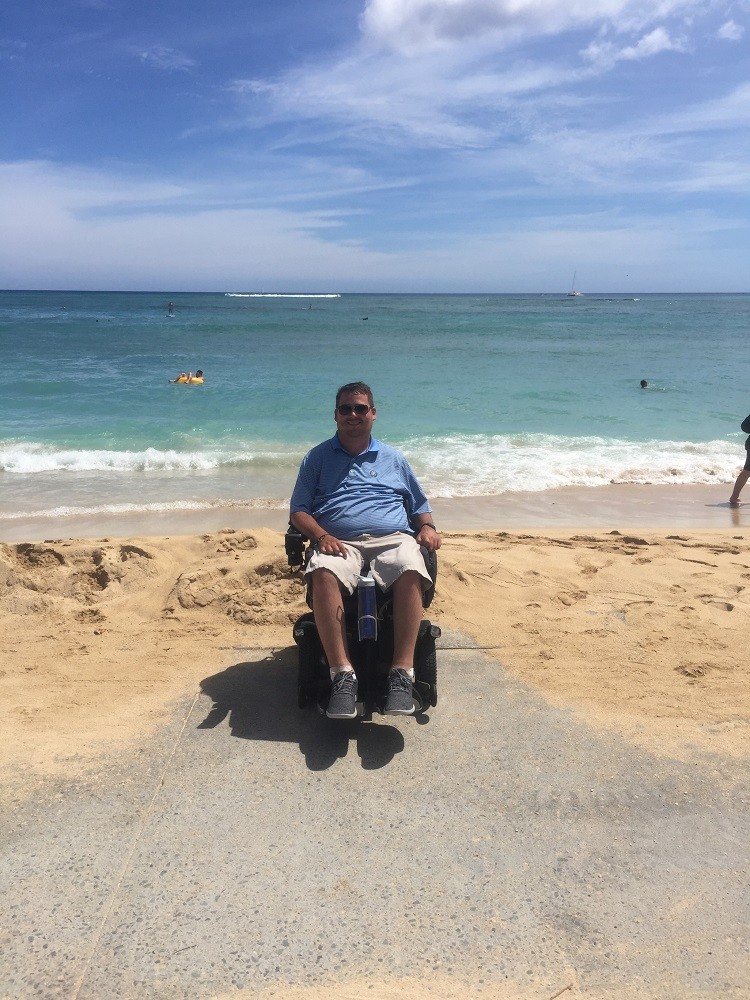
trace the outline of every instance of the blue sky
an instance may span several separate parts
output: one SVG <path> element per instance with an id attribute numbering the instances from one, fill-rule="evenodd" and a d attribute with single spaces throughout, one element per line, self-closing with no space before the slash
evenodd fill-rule
<path id="1" fill-rule="evenodd" d="M 750 291 L 750 0 L 215 0 L 212 4 L 184 0 L 7 0 L 0 23 L 0 220 L 0 287 L 167 290 L 538 292 L 568 290 L 573 279 L 585 291 Z"/>

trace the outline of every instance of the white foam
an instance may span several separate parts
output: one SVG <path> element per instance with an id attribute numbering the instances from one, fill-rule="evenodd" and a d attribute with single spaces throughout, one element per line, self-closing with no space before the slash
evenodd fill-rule
<path id="1" fill-rule="evenodd" d="M 185 512 L 220 509 L 276 510 L 285 508 L 288 504 L 276 498 L 260 497 L 244 501 L 212 500 L 192 500 L 168 502 L 105 504 L 86 506 L 62 505 L 42 510 L 3 512 L 1 516 L 2 520 L 18 520 L 36 518 L 88 517 L 92 516 L 152 513 Z"/>
<path id="2" fill-rule="evenodd" d="M 455 436 L 436 441 L 430 438 L 412 439 L 402 443 L 402 449 L 411 461 L 428 495 L 444 497 L 488 496 L 517 491 L 539 491 L 569 486 L 593 487 L 611 484 L 708 484 L 733 481 L 744 460 L 744 453 L 737 444 L 719 440 L 704 442 L 657 441 L 633 442 L 595 437 L 567 437 L 537 434 Z"/>
<path id="3" fill-rule="evenodd" d="M 340 293 L 313 293 L 309 294 L 303 293 L 225 293 L 225 297 L 258 298 L 291 298 L 320 299 L 326 299 L 341 298 Z"/>
<path id="4" fill-rule="evenodd" d="M 570 486 L 593 487 L 610 484 L 708 484 L 733 482 L 745 458 L 739 442 L 720 440 L 701 442 L 652 440 L 640 442 L 594 437 L 570 437 L 535 434 L 510 435 L 463 435 L 411 438 L 396 444 L 408 456 L 428 495 L 436 497 L 490 496 L 519 491 L 539 491 Z M 272 442 L 228 442 L 209 448 L 194 447 L 189 451 L 149 449 L 138 451 L 59 449 L 40 444 L 0 441 L 0 473 L 16 477 L 25 490 L 53 489 L 58 473 L 67 473 L 67 481 L 83 490 L 121 491 L 124 485 L 108 478 L 114 475 L 124 476 L 131 489 L 142 489 L 148 476 L 152 499 L 159 499 L 161 478 L 181 481 L 202 496 L 247 497 L 253 493 L 278 494 L 291 489 L 298 466 L 307 446 Z"/>
<path id="5" fill-rule="evenodd" d="M 91 449 L 58 449 L 38 443 L 14 443 L 0 442 L 0 471 L 20 475 L 55 472 L 103 473 L 110 472 L 133 473 L 158 471 L 171 472 L 209 471 L 224 467 L 260 464 L 267 466 L 294 467 L 299 457 L 297 452 L 261 445 L 223 449 L 219 448 L 184 452 L 151 448 L 140 451 L 126 451 Z"/>

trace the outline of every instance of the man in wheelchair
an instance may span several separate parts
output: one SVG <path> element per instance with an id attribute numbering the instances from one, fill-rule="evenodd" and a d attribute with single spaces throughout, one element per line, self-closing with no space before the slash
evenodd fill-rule
<path id="1" fill-rule="evenodd" d="M 303 459 L 290 503 L 290 521 L 314 546 L 304 571 L 312 591 L 311 600 L 315 625 L 331 674 L 331 691 L 326 713 L 330 718 L 349 719 L 356 716 L 358 682 L 347 644 L 344 595 L 353 593 L 364 565 L 368 566 L 380 590 L 393 589 L 393 661 L 386 680 L 385 714 L 413 714 L 414 655 L 422 618 L 423 592 L 434 585 L 419 546 L 433 553 L 441 546 L 441 538 L 432 521 L 431 508 L 408 462 L 397 450 L 373 438 L 371 432 L 377 414 L 371 389 L 363 382 L 351 382 L 338 389 L 334 417 L 338 429 L 334 437 L 314 447 Z"/>

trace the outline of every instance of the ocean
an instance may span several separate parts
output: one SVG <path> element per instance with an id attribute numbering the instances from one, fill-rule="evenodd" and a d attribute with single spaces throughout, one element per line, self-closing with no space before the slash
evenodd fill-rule
<path id="1" fill-rule="evenodd" d="M 612 484 L 729 484 L 744 461 L 744 437 L 738 426 L 750 410 L 750 295 L 337 295 L 334 290 L 316 295 L 39 292 L 0 291 L 0 342 L 4 372 L 0 404 L 0 528 L 30 516 L 61 520 L 74 516 L 224 508 L 285 509 L 301 457 L 309 447 L 333 433 L 334 390 L 344 382 L 361 379 L 373 386 L 378 413 L 375 435 L 404 450 L 431 498 L 467 498 Z M 206 373 L 203 386 L 170 385 L 177 373 L 200 368 Z"/>

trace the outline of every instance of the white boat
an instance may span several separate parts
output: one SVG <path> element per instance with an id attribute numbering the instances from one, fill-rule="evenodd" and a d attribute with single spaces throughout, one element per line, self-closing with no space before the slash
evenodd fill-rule
<path id="1" fill-rule="evenodd" d="M 583 294 L 580 290 L 577 290 L 575 286 L 576 280 L 576 272 L 574 272 L 573 279 L 570 291 L 567 293 L 568 297 L 577 297 Z"/>

